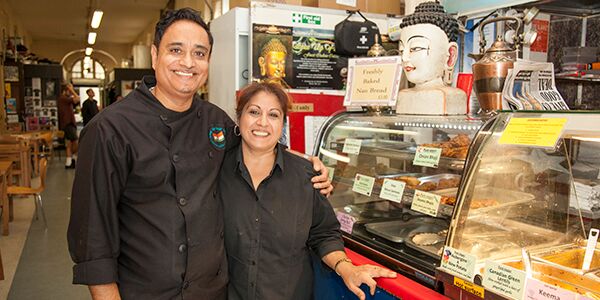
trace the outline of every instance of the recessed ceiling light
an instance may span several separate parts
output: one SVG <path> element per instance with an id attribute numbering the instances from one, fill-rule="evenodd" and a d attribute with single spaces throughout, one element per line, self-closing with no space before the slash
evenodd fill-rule
<path id="1" fill-rule="evenodd" d="M 103 11 L 99 10 L 95 10 L 92 17 L 91 26 L 93 29 L 97 29 L 100 25 L 102 18 L 103 15 Z"/>
<path id="2" fill-rule="evenodd" d="M 96 40 L 97 34 L 96 32 L 89 32 L 87 42 L 88 40 L 88 44 L 92 45 L 94 44 Z"/>

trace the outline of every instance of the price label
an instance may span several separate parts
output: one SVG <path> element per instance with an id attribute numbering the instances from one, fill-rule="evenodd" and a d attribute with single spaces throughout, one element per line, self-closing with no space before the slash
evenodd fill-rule
<path id="1" fill-rule="evenodd" d="M 342 151 L 343 153 L 354 154 L 358 155 L 360 153 L 361 145 L 361 141 L 360 139 L 356 139 L 346 138 L 344 144 Z"/>
<path id="2" fill-rule="evenodd" d="M 473 279 L 475 272 L 476 256 L 453 248 L 445 245 L 440 264 L 440 268 L 444 269 L 449 273 L 457 275 L 466 278 Z"/>
<path id="3" fill-rule="evenodd" d="M 402 196 L 405 188 L 406 182 L 389 179 L 384 179 L 383 184 L 381 189 L 380 198 L 396 202 L 401 204 Z"/>
<path id="4" fill-rule="evenodd" d="M 507 126 L 503 132 L 498 142 L 500 144 L 522 145 L 544 147 L 553 147 L 556 145 L 562 131 L 567 120 L 566 118 L 511 118 Z"/>
<path id="5" fill-rule="evenodd" d="M 431 216 L 437 216 L 439 205 L 441 201 L 441 196 L 434 194 L 418 190 L 415 190 L 415 192 L 411 206 L 411 209 Z"/>
<path id="6" fill-rule="evenodd" d="M 356 221 L 356 218 L 346 213 L 342 212 L 336 212 L 336 216 L 340 224 L 340 230 L 345 232 L 349 234 L 352 234 L 353 226 Z"/>
<path id="7" fill-rule="evenodd" d="M 416 150 L 415 155 L 413 162 L 413 165 L 416 165 L 428 167 L 437 168 L 439 163 L 440 158 L 442 149 L 440 148 L 423 147 L 419 146 Z"/>
<path id="8" fill-rule="evenodd" d="M 486 288 L 494 292 L 509 298 L 517 300 L 521 300 L 522 298 L 526 280 L 525 272 L 508 266 L 491 261 L 487 261 L 485 265 L 485 270 L 482 285 Z"/>
<path id="9" fill-rule="evenodd" d="M 476 285 L 473 283 L 469 282 L 457 277 L 454 277 L 454 285 L 462 289 L 479 297 L 483 299 L 484 297 L 484 288 Z"/>
<path id="10" fill-rule="evenodd" d="M 576 294 L 570 291 L 557 287 L 550 285 L 540 281 L 533 278 L 528 278 L 526 283 L 525 294 L 524 300 L 554 300 L 558 299 L 563 300 L 576 300 Z"/>
<path id="11" fill-rule="evenodd" d="M 371 196 L 371 193 L 374 185 L 375 179 L 376 178 L 360 174 L 357 173 L 355 177 L 355 178 L 352 190 L 357 193 L 362 194 L 366 196 Z"/>

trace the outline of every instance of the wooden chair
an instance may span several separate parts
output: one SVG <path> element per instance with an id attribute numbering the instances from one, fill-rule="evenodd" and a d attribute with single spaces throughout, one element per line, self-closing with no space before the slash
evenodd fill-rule
<path id="1" fill-rule="evenodd" d="M 13 205 L 12 197 L 16 196 L 34 196 L 34 199 L 36 207 L 36 221 L 38 218 L 38 209 L 41 210 L 42 215 L 45 227 L 47 230 L 47 222 L 43 206 L 41 195 L 45 188 L 45 182 L 47 170 L 47 166 L 48 162 L 45 157 L 40 160 L 40 173 L 41 183 L 38 188 L 34 188 L 23 186 L 10 186 L 7 188 L 7 192 L 9 199 L 11 208 Z"/>
<path id="2" fill-rule="evenodd" d="M 40 134 L 40 138 L 42 139 L 42 145 L 40 155 L 42 157 L 50 157 L 51 161 L 53 157 L 53 150 L 54 146 L 53 144 L 54 134 L 56 134 L 52 131 L 46 131 Z"/>
<path id="3" fill-rule="evenodd" d="M 66 147 L 64 136 L 65 134 L 63 130 L 58 130 L 53 132 L 53 150 L 57 150 L 59 155 L 59 158 L 62 158 L 62 150 L 67 148 Z"/>

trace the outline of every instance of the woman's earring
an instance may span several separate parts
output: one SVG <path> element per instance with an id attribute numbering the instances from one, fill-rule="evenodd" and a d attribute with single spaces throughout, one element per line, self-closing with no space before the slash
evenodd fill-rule
<path id="1" fill-rule="evenodd" d="M 235 125 L 233 131 L 236 136 L 240 136 L 241 134 L 240 130 L 238 125 Z"/>

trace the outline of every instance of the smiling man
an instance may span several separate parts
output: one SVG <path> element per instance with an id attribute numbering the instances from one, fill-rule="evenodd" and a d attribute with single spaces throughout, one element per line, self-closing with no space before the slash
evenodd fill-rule
<path id="1" fill-rule="evenodd" d="M 226 299 L 227 270 L 223 239 L 223 214 L 221 204 L 217 199 L 217 176 L 226 150 L 239 143 L 239 138 L 233 134 L 234 122 L 218 107 L 199 98 L 195 92 L 206 82 L 213 39 L 207 26 L 195 11 L 187 8 L 165 13 L 156 26 L 154 44 L 151 49 L 152 63 L 156 77 L 144 77 L 142 84 L 125 98 L 107 108 L 86 126 L 81 135 L 82 154 L 78 162 L 72 194 L 71 217 L 68 232 L 69 251 L 75 263 L 73 283 L 88 285 L 94 299 Z M 313 179 L 317 187 L 325 187 L 325 192 L 330 191 L 330 184 L 326 180 L 327 173 Z"/>

